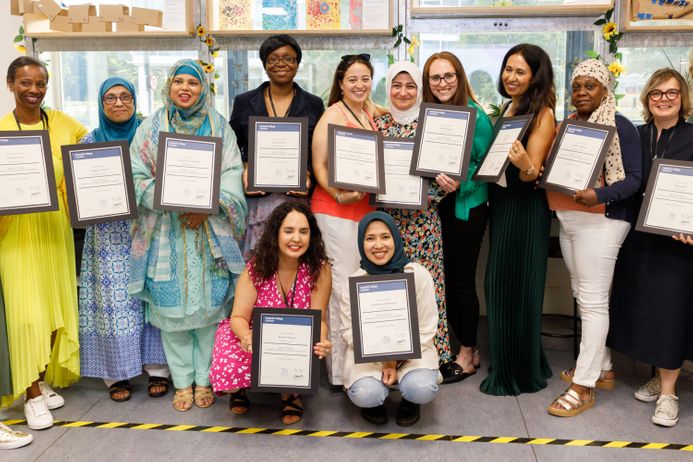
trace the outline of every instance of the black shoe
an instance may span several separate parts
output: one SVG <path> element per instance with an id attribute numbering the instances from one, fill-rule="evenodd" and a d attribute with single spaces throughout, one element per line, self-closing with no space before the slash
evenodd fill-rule
<path id="1" fill-rule="evenodd" d="M 386 409 L 384 405 L 380 405 L 372 408 L 361 408 L 361 414 L 364 419 L 369 422 L 376 425 L 383 425 L 387 422 L 387 418 Z"/>
<path id="2" fill-rule="evenodd" d="M 455 383 L 463 380 L 475 374 L 476 373 L 476 369 L 472 373 L 465 372 L 461 366 L 455 362 L 451 361 L 440 366 L 439 370 L 443 378 L 443 384 Z"/>
<path id="3" fill-rule="evenodd" d="M 397 425 L 405 427 L 410 426 L 414 424 L 419 421 L 420 417 L 420 405 L 415 403 L 410 402 L 402 398 L 397 410 L 396 417 L 396 421 Z"/>

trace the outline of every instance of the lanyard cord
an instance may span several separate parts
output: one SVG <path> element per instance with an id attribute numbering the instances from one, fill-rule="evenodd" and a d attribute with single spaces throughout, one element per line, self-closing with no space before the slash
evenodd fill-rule
<path id="1" fill-rule="evenodd" d="M 48 124 L 48 116 L 46 112 L 45 112 L 43 108 L 40 108 L 40 115 L 43 127 L 44 130 L 48 130 L 49 125 Z M 22 130 L 21 124 L 15 110 L 11 111 L 13 115 L 17 126 L 19 131 L 23 131 Z"/>
<path id="2" fill-rule="evenodd" d="M 349 112 L 363 129 L 365 129 L 365 127 L 362 123 L 361 121 L 349 107 L 342 99 L 341 101 L 342 103 L 346 108 Z"/>
<path id="3" fill-rule="evenodd" d="M 267 89 L 270 103 L 273 114 L 274 117 L 278 117 L 277 114 L 274 104 L 271 91 L 271 86 L 268 86 Z M 292 107 L 293 101 L 296 93 L 295 88 L 293 91 L 291 100 L 289 106 L 286 111 L 286 112 L 283 117 L 287 117 L 289 114 Z"/>

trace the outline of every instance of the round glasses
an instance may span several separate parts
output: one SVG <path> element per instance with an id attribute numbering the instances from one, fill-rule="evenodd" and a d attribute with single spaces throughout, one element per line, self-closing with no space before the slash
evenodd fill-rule
<path id="1" fill-rule="evenodd" d="M 655 90 L 651 91 L 648 95 L 651 100 L 655 101 L 659 101 L 666 96 L 666 99 L 672 101 L 678 98 L 680 94 L 680 90 L 674 89 L 669 89 L 665 91 Z"/>
<path id="2" fill-rule="evenodd" d="M 442 75 L 433 75 L 429 76 L 429 82 L 434 85 L 439 85 L 443 79 L 447 84 L 454 84 L 457 80 L 457 73 L 452 72 L 450 73 L 446 73 Z"/>
<path id="3" fill-rule="evenodd" d="M 267 59 L 267 63 L 271 65 L 277 64 L 281 61 L 282 61 L 286 64 L 290 64 L 288 65 L 294 64 L 297 62 L 297 58 L 289 55 L 284 55 L 286 56 L 269 56 Z"/>
<path id="4" fill-rule="evenodd" d="M 105 104 L 111 105 L 115 104 L 118 99 L 124 104 L 128 104 L 132 102 L 134 98 L 131 94 L 126 94 L 118 96 L 116 95 L 110 94 L 103 97 L 102 100 Z"/>

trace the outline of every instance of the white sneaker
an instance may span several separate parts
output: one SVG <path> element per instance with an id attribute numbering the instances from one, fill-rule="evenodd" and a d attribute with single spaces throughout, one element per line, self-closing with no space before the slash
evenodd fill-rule
<path id="1" fill-rule="evenodd" d="M 644 402 L 652 402 L 656 401 L 659 397 L 661 390 L 661 381 L 659 377 L 655 376 L 650 379 L 647 383 L 642 386 L 634 393 L 634 397 L 638 400 Z"/>
<path id="2" fill-rule="evenodd" d="M 13 430 L 0 422 L 0 450 L 5 449 L 16 449 L 27 445 L 32 442 L 33 438 L 31 434 Z"/>
<path id="3" fill-rule="evenodd" d="M 671 395 L 660 395 L 656 405 L 655 411 L 652 415 L 652 422 L 658 425 L 669 427 L 675 426 L 678 421 L 679 408 L 678 401 L 678 397 Z"/>
<path id="4" fill-rule="evenodd" d="M 25 416 L 27 421 L 27 424 L 30 429 L 37 430 L 45 429 L 51 427 L 53 424 L 53 417 L 49 409 L 48 409 L 44 395 L 42 395 L 26 401 L 24 407 Z"/>
<path id="5" fill-rule="evenodd" d="M 51 410 L 56 409 L 62 407 L 65 403 L 64 398 L 55 392 L 46 382 L 40 381 L 38 384 L 42 394 L 45 398 L 48 409 Z"/>

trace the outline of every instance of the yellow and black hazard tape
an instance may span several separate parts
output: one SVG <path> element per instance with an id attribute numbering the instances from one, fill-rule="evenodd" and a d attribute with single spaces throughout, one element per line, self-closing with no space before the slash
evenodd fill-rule
<path id="1" fill-rule="evenodd" d="M 193 432 L 247 434 L 284 436 L 328 437 L 354 439 L 404 440 L 469 443 L 514 444 L 535 445 L 550 445 L 578 447 L 626 448 L 637 449 L 661 449 L 693 452 L 693 444 L 685 444 L 642 442 L 590 440 L 545 438 L 509 437 L 487 436 L 402 433 L 360 432 L 352 432 L 325 430 L 319 431 L 313 430 L 260 428 L 252 427 L 204 426 L 194 425 L 110 422 L 68 421 L 54 421 L 55 426 L 70 428 L 126 429 L 143 430 L 186 431 Z M 7 420 L 2 423 L 9 425 L 26 425 L 26 420 Z"/>

